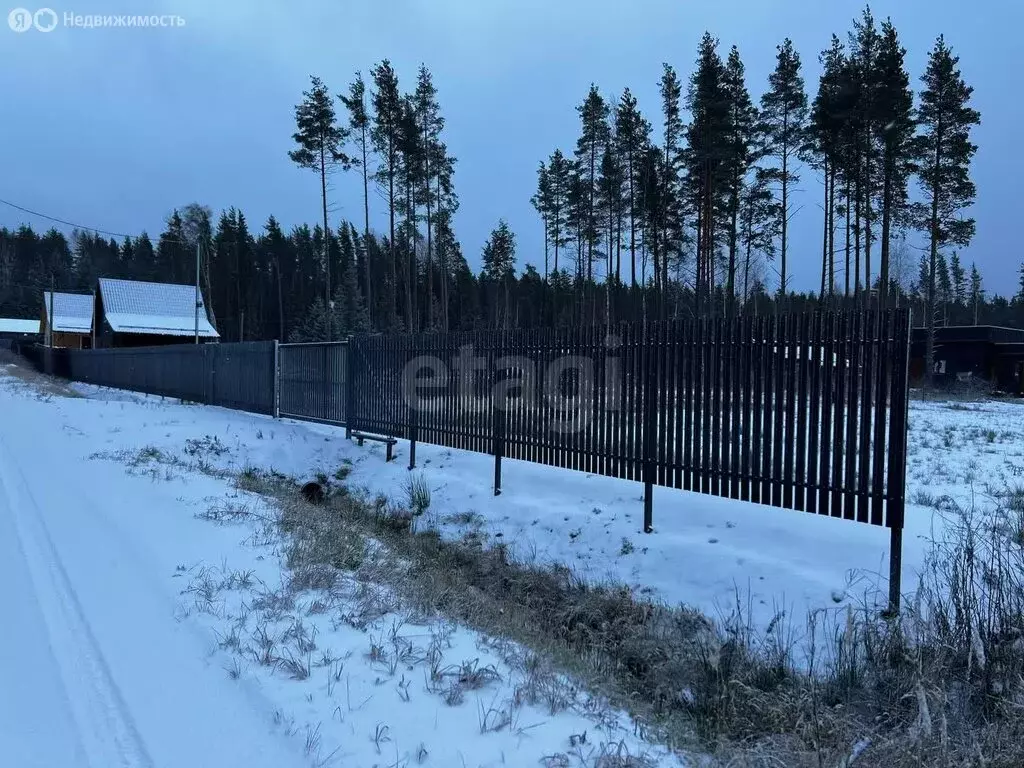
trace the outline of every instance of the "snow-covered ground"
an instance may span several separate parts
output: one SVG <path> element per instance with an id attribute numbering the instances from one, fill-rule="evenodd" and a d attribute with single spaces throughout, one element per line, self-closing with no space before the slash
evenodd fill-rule
<path id="1" fill-rule="evenodd" d="M 251 466 L 306 478 L 351 464 L 350 484 L 400 499 L 408 482 L 407 443 L 399 443 L 393 463 L 385 463 L 383 445 L 346 442 L 343 430 L 75 385 L 84 398 L 43 397 L 10 378 L 0 388 L 0 575 L 13 598 L 7 613 L 22 630 L 0 634 L 0 766 L 293 765 L 329 758 L 328 765 L 539 765 L 543 757 L 566 756 L 558 765 L 592 765 L 603 749 L 647 755 L 662 766 L 677 761 L 637 739 L 627 717 L 581 695 L 560 711 L 516 701 L 524 672 L 508 662 L 508 648 L 466 629 L 394 614 L 361 628 L 312 609 L 310 601 L 270 608 L 282 578 L 274 547 L 247 527 L 215 525 L 194 517 L 215 504 L 261 504 L 208 475 L 157 463 L 150 474 L 131 472 L 113 456 L 143 449 L 236 471 Z M 798 628 L 810 609 L 841 609 L 887 589 L 889 531 L 865 525 L 665 489 L 655 489 L 653 534 L 642 533 L 641 485 L 508 460 L 503 463 L 503 494 L 493 497 L 490 457 L 420 444 L 416 473 L 431 489 L 430 521 L 452 539 L 474 530 L 490 542 L 505 542 L 520 559 L 566 563 L 587 579 L 625 583 L 656 600 L 686 604 L 713 616 L 732 610 L 738 597 L 758 628 L 782 610 Z M 990 495 L 1008 484 L 1024 484 L 1024 406 L 1013 403 L 915 403 L 912 407 L 903 583 L 909 591 L 937 526 L 936 500 L 947 495 L 963 505 L 991 505 Z M 441 655 L 446 665 L 487 671 L 454 707 L 424 681 L 424 660 Z M 297 662 L 270 668 L 231 651 L 242 645 L 264 650 L 271 641 L 278 656 Z"/>
<path id="2" fill-rule="evenodd" d="M 161 461 L 130 467 L 130 454 L 174 456 L 238 467 L 257 461 L 297 471 L 338 461 L 339 436 L 235 412 L 166 403 L 113 391 L 82 399 L 45 394 L 7 375 L 0 366 L 0 579 L 4 592 L 4 631 L 0 635 L 0 766 L 18 768 L 341 766 L 600 766 L 602 754 L 647 758 L 629 765 L 679 765 L 679 759 L 638 737 L 628 716 L 581 692 L 557 675 L 539 676 L 523 668 L 516 647 L 439 619 L 396 609 L 363 624 L 343 608 L 361 586 L 316 575 L 320 592 L 285 590 L 276 532 L 253 521 L 218 525 L 208 521 L 209 510 L 267 511 L 261 498 L 237 491 L 232 482 Z"/>

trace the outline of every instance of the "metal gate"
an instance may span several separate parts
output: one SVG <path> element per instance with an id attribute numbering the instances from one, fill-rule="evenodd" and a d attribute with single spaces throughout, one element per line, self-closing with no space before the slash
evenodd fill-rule
<path id="1" fill-rule="evenodd" d="M 279 394 L 279 416 L 339 425 L 347 425 L 348 342 L 280 344 L 278 348 Z"/>

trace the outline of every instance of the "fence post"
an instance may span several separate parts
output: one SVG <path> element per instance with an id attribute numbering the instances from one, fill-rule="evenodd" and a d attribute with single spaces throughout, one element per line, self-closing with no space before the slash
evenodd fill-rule
<path id="1" fill-rule="evenodd" d="M 492 437 L 492 452 L 494 456 L 494 495 L 498 497 L 501 493 L 501 462 L 504 450 L 504 424 L 505 418 L 504 403 L 498 403 L 495 397 L 497 381 L 497 372 L 495 368 L 495 348 L 500 332 L 491 333 L 491 343 L 488 352 L 488 365 L 490 380 L 490 395 L 488 399 L 491 405 Z"/>
<path id="2" fill-rule="evenodd" d="M 342 367 L 345 377 L 345 435 L 346 439 L 351 439 L 352 433 L 352 422 L 354 406 L 354 375 L 352 346 L 352 339 L 350 335 L 349 339 L 342 348 L 343 352 L 342 357 L 343 366 Z"/>
<path id="3" fill-rule="evenodd" d="M 418 434 L 418 410 L 414 404 L 410 404 L 410 440 L 409 463 L 408 468 L 411 472 L 415 467 L 416 461 L 416 446 Z"/>
<path id="4" fill-rule="evenodd" d="M 280 397 L 280 377 L 279 354 L 279 341 L 275 339 L 273 342 L 272 361 L 273 391 L 273 397 L 272 414 L 274 419 L 280 419 L 280 409 L 279 405 Z"/>
<path id="5" fill-rule="evenodd" d="M 903 359 L 894 362 L 903 373 L 901 385 L 896 391 L 894 401 L 890 403 L 890 420 L 896 420 L 896 429 L 893 431 L 899 443 L 896 447 L 900 464 L 897 468 L 899 483 L 898 488 L 889 490 L 889 506 L 886 511 L 890 528 L 890 561 L 888 614 L 893 617 L 899 616 L 901 599 L 902 555 L 902 543 L 905 511 L 906 457 L 908 438 L 909 406 L 909 364 L 912 322 L 912 312 L 909 308 L 906 313 L 905 329 L 897 326 L 897 330 L 906 334 L 900 341 L 905 345 Z M 895 446 L 890 445 L 890 454 Z M 890 472 L 890 483 L 893 478 Z"/>
<path id="6" fill-rule="evenodd" d="M 643 431 L 642 442 L 644 497 L 644 533 L 653 533 L 653 486 L 655 473 L 654 454 L 654 437 L 657 426 L 657 415 L 654 408 L 654 351 L 652 347 L 655 336 L 650 323 L 643 326 L 643 336 L 640 349 L 641 353 L 641 369 L 644 373 L 643 390 Z"/>

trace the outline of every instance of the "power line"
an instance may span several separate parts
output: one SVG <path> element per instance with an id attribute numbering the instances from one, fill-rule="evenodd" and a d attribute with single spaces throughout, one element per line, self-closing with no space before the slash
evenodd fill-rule
<path id="1" fill-rule="evenodd" d="M 76 229 L 89 231 L 121 238 L 133 236 L 124 233 L 120 233 L 89 226 L 86 226 L 67 221 L 63 219 L 29 209 L 4 199 L 0 199 L 0 203 L 28 214 L 65 225 Z"/>

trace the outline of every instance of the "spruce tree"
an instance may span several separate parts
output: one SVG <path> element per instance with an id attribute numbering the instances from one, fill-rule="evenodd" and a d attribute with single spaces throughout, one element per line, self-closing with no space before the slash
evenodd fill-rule
<path id="1" fill-rule="evenodd" d="M 915 206 L 914 217 L 918 228 L 927 234 L 929 245 L 929 273 L 926 318 L 928 325 L 926 348 L 926 375 L 930 384 L 934 365 L 936 276 L 941 249 L 948 245 L 967 246 L 975 231 L 975 219 L 963 216 L 962 212 L 974 202 L 976 189 L 970 177 L 970 163 L 977 149 L 970 139 L 970 130 L 980 123 L 980 114 L 969 105 L 973 89 L 965 83 L 958 67 L 958 59 L 940 35 L 932 49 L 922 81 L 924 85 L 918 111 L 919 133 L 914 141 L 916 168 L 925 201 Z"/>
<path id="2" fill-rule="evenodd" d="M 300 167 L 313 170 L 320 174 L 321 186 L 323 230 L 328 232 L 327 176 L 332 167 L 340 164 L 344 168 L 350 167 L 351 160 L 341 151 L 348 136 L 348 129 L 338 124 L 333 101 L 326 86 L 320 78 L 312 76 L 310 89 L 303 93 L 303 101 L 295 106 L 296 131 L 293 135 L 297 148 L 289 152 L 289 158 Z M 331 292 L 329 262 L 331 257 L 325 250 L 324 256 L 326 289 L 324 301 L 329 300 Z M 328 322 L 326 339 L 331 341 L 331 330 Z"/>
<path id="3" fill-rule="evenodd" d="M 974 263 L 972 263 L 970 277 L 970 299 L 973 312 L 973 324 L 977 326 L 979 319 L 979 312 L 981 304 L 984 302 L 984 292 L 981 275 Z M 1021 273 L 1021 283 L 1022 291 L 1024 291 L 1024 265 L 1022 265 Z"/>
<path id="4" fill-rule="evenodd" d="M 954 251 L 951 258 L 950 265 L 950 276 L 952 284 L 953 298 L 954 305 L 958 311 L 967 305 L 967 293 L 966 276 L 965 271 L 960 261 L 958 253 Z"/>
<path id="5" fill-rule="evenodd" d="M 778 165 L 770 168 L 770 178 L 777 182 L 780 192 L 779 224 L 780 238 L 780 293 L 785 298 L 788 291 L 788 222 L 791 212 L 789 195 L 792 188 L 799 180 L 795 169 L 805 143 L 808 107 L 799 55 L 795 49 L 791 40 L 787 38 L 778 48 L 776 67 L 769 77 L 769 87 L 761 99 L 761 113 L 766 155 L 776 158 Z"/>
<path id="6" fill-rule="evenodd" d="M 495 321 L 499 327 L 509 328 L 511 309 L 509 300 L 511 284 L 514 278 L 516 251 L 514 235 L 506 222 L 501 220 L 486 242 L 482 252 L 483 275 L 503 290 L 504 298 L 500 310 L 496 310 Z"/>
<path id="7" fill-rule="evenodd" d="M 940 251 L 937 257 L 936 267 L 937 277 L 938 313 L 941 315 L 943 325 L 949 325 L 949 310 L 952 297 L 952 284 L 947 262 L 944 254 Z"/>

